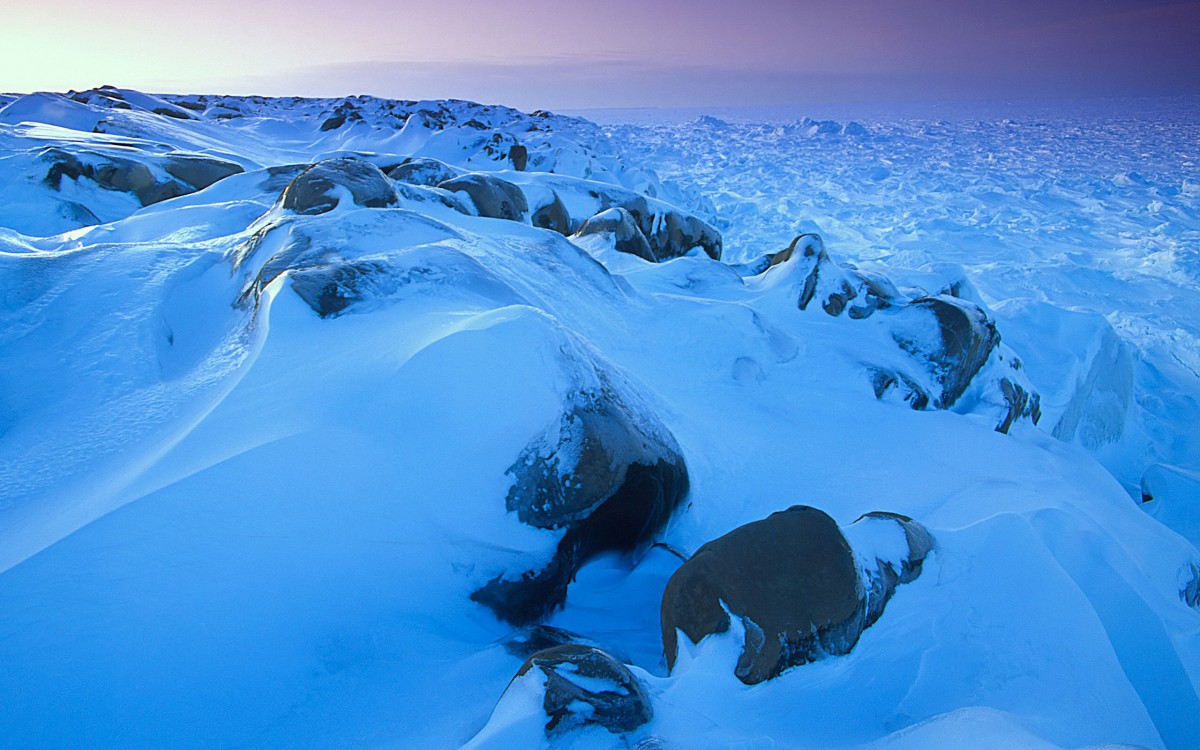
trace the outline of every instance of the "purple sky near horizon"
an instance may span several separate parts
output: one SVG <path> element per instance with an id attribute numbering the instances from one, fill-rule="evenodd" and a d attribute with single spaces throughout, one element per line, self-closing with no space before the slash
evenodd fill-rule
<path id="1" fill-rule="evenodd" d="M 810 102 L 897 101 L 1200 94 L 1200 0 L 740 0 L 613 0 L 597 5 L 538 0 L 483 3 L 472 0 L 349 0 L 338 5 L 307 0 L 211 0 L 203 4 L 147 0 L 17 0 L 6 11 L 0 58 L 0 91 L 84 89 L 106 83 L 154 91 L 333 96 L 362 93 L 401 98 L 466 98 L 532 108 L 774 105 Z"/>

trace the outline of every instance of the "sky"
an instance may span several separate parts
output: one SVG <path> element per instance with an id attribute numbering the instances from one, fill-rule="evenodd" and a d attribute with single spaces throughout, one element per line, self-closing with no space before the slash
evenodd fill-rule
<path id="1" fill-rule="evenodd" d="M 559 0 L 424 0 L 207 0 L 203 3 L 154 0 L 6 0 L 0 32 L 0 91 L 77 90 L 108 84 L 154 92 L 329 96 L 368 94 L 397 98 L 461 98 L 533 109 L 782 105 L 811 102 L 936 101 L 1200 94 L 1200 0 L 736 0 L 614 0 L 593 4 Z"/>

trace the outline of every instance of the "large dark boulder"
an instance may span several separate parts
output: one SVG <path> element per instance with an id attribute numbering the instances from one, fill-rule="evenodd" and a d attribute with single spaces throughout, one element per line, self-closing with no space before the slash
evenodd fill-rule
<path id="1" fill-rule="evenodd" d="M 673 667 L 677 656 L 679 631 L 694 643 L 730 629 L 730 614 L 739 618 L 744 631 L 743 649 L 735 673 L 747 685 L 773 678 L 785 670 L 826 656 L 849 653 L 864 629 L 877 620 L 897 584 L 914 580 L 933 542 L 921 525 L 895 514 L 875 514 L 859 522 L 896 524 L 904 531 L 910 552 L 902 561 L 877 559 L 862 572 L 848 541 L 832 518 L 819 510 L 806 506 L 797 506 L 740 527 L 702 546 L 669 580 L 663 596 L 661 612 L 662 635 L 668 667 Z"/>
<path id="2" fill-rule="evenodd" d="M 611 237 L 617 251 L 637 256 L 651 262 L 657 262 L 658 259 L 645 236 L 640 229 L 634 217 L 626 208 L 614 207 L 601 212 L 584 222 L 575 233 L 578 238 L 593 235 L 607 235 Z"/>
<path id="3" fill-rule="evenodd" d="M 599 726 L 614 734 L 628 734 L 649 722 L 654 713 L 644 685 L 626 666 L 598 648 L 576 644 L 568 644 L 536 652 L 527 659 L 514 678 L 510 687 L 526 680 L 544 678 L 545 684 L 542 704 L 547 720 L 545 726 L 546 735 L 552 737 L 588 726 Z"/>
<path id="4" fill-rule="evenodd" d="M 314 215 L 328 212 L 338 205 L 335 187 L 348 190 L 354 203 L 362 207 L 379 208 L 395 204 L 398 200 L 395 190 L 379 168 L 369 162 L 353 158 L 345 157 L 321 161 L 307 168 L 287 185 L 281 194 L 281 204 L 283 208 L 305 215 Z"/>
<path id="5" fill-rule="evenodd" d="M 604 551 L 629 552 L 650 544 L 689 493 L 687 468 L 674 437 L 633 394 L 624 394 L 601 368 L 595 385 L 577 389 L 559 421 L 524 449 L 507 472 L 515 480 L 506 497 L 506 507 L 524 523 L 538 528 L 564 531 L 552 559 L 543 567 L 513 576 L 501 575 L 472 594 L 472 599 L 489 607 L 499 618 L 521 626 L 545 617 L 564 603 L 568 585 L 582 564 Z"/>
<path id="6" fill-rule="evenodd" d="M 479 216 L 514 221 L 522 221 L 528 211 L 528 204 L 524 194 L 518 186 L 489 174 L 477 173 L 471 173 L 438 183 L 437 187 L 448 191 L 465 193 L 474 205 Z"/>
<path id="7" fill-rule="evenodd" d="M 893 338 L 902 349 L 917 358 L 927 369 L 941 389 L 935 400 L 935 407 L 942 409 L 952 406 L 959 398 L 999 344 L 1000 336 L 994 323 L 984 310 L 972 302 L 947 295 L 938 295 L 918 298 L 910 302 L 902 312 L 907 319 L 893 334 Z"/>
<path id="8" fill-rule="evenodd" d="M 833 518 L 813 507 L 797 506 L 738 528 L 702 546 L 669 580 L 662 599 L 661 622 L 667 666 L 673 667 L 677 654 L 677 631 L 682 631 L 694 644 L 711 634 L 726 632 L 730 628 L 729 612 L 741 618 L 745 628 L 745 644 L 735 672 L 745 684 L 755 684 L 774 677 L 787 668 L 814 660 L 824 653 L 847 653 L 857 639 L 863 616 L 862 589 L 851 550 Z"/>

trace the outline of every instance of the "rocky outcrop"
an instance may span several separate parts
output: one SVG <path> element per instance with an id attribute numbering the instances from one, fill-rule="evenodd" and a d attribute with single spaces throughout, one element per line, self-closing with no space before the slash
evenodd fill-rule
<path id="1" fill-rule="evenodd" d="M 637 256 L 651 262 L 657 262 L 658 258 L 652 250 L 648 241 L 638 226 L 636 220 L 629 211 L 621 207 L 614 207 L 601 212 L 584 222 L 576 233 L 576 237 L 586 237 L 592 235 L 607 235 L 617 251 Z"/>
<path id="2" fill-rule="evenodd" d="M 345 188 L 354 204 L 361 207 L 380 208 L 395 204 L 398 200 L 396 192 L 379 168 L 369 162 L 353 158 L 335 158 L 319 162 L 306 169 L 289 183 L 279 197 L 282 208 L 304 215 L 314 215 L 328 212 L 337 206 L 339 201 L 337 188 Z"/>
<path id="3" fill-rule="evenodd" d="M 574 643 L 542 650 L 528 657 L 507 689 L 512 690 L 523 681 L 545 679 L 542 706 L 546 717 L 545 734 L 552 737 L 588 726 L 598 726 L 614 734 L 627 734 L 646 724 L 653 716 L 652 706 L 643 684 L 626 666 L 598 648 Z"/>
<path id="4" fill-rule="evenodd" d="M 893 331 L 893 338 L 902 349 L 923 363 L 941 390 L 932 399 L 938 409 L 948 408 L 956 402 L 999 344 L 1001 340 L 994 323 L 983 309 L 968 301 L 947 295 L 916 298 L 902 312 L 906 319 Z"/>
<path id="5" fill-rule="evenodd" d="M 136 197 L 143 207 L 193 192 L 195 188 L 179 180 L 156 172 L 142 162 L 106 154 L 83 152 L 77 155 L 58 148 L 52 148 L 42 152 L 40 159 L 51 163 L 43 182 L 50 187 L 59 191 L 63 179 L 77 179 L 86 178 L 105 190 L 130 193 Z"/>
<path id="6" fill-rule="evenodd" d="M 515 576 L 501 575 L 472 594 L 472 599 L 489 607 L 499 617 L 518 626 L 539 620 L 563 604 L 568 586 L 581 564 L 604 551 L 629 552 L 652 542 L 688 494 L 689 482 L 686 466 L 674 437 L 632 393 L 622 393 L 599 363 L 593 364 L 594 384 L 574 390 L 559 422 L 529 444 L 507 472 L 515 480 L 506 497 L 506 507 L 524 523 L 538 528 L 564 531 L 553 557 L 544 567 Z"/>
<path id="7" fill-rule="evenodd" d="M 438 183 L 437 187 L 447 191 L 465 193 L 475 207 L 479 216 L 512 221 L 522 221 L 528 212 L 528 205 L 524 193 L 515 185 L 492 175 L 481 173 L 470 173 Z"/>
<path id="8" fill-rule="evenodd" d="M 896 514 L 870 514 L 857 523 L 895 523 L 908 541 L 908 555 L 901 561 L 877 559 L 863 566 L 835 521 L 822 511 L 806 506 L 796 506 L 748 524 L 702 546 L 670 579 L 663 596 L 661 612 L 662 636 L 668 666 L 673 668 L 677 655 L 679 631 L 695 644 L 710 635 L 729 631 L 731 614 L 739 619 L 744 632 L 743 649 L 735 670 L 740 681 L 751 685 L 773 678 L 785 670 L 826 656 L 849 653 L 863 630 L 878 619 L 897 584 L 915 580 L 933 541 L 921 525 Z"/>

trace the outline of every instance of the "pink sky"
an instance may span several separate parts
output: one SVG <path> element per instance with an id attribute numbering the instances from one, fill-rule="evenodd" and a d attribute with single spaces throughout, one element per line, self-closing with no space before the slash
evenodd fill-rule
<path id="1" fill-rule="evenodd" d="M 739 0 L 614 0 L 593 6 L 557 0 L 513 0 L 497 3 L 462 0 L 351 0 L 342 4 L 309 0 L 213 0 L 185 3 L 144 0 L 20 0 L 6 9 L 0 57 L 0 91 L 83 89 L 105 83 L 155 91 L 328 95 L 367 93 L 400 98 L 459 97 L 536 108 L 607 106 L 704 106 L 803 103 L 807 101 L 908 100 L 1200 93 L 1200 1 L 1112 0 Z"/>

